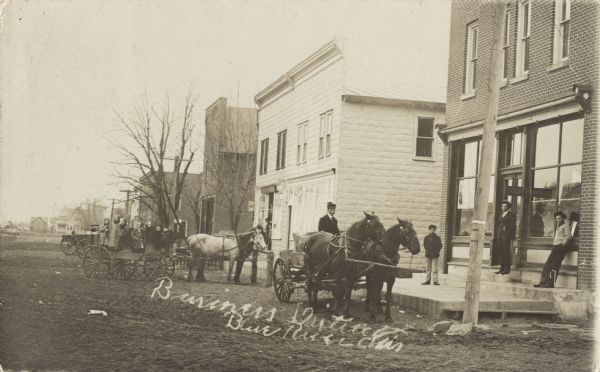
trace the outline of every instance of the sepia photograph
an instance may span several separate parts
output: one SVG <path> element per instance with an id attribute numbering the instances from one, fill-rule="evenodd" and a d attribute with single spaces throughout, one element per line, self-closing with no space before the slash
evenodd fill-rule
<path id="1" fill-rule="evenodd" d="M 600 234 L 600 47 L 600 0 L 0 0 L 0 372 L 9 371 L 530 371 L 600 371 L 598 301 Z"/>

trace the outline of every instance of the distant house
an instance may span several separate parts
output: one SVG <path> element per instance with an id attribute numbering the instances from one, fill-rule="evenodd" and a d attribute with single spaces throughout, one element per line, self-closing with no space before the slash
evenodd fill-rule
<path id="1" fill-rule="evenodd" d="M 30 231 L 40 233 L 45 233 L 49 232 L 49 227 L 47 218 L 41 217 L 32 217 L 30 221 Z"/>
<path id="2" fill-rule="evenodd" d="M 201 204 L 202 212 L 200 232 L 211 234 L 239 232 L 247 231 L 252 227 L 254 212 L 254 194 L 256 162 L 257 122 L 257 109 L 230 106 L 226 98 L 220 97 L 205 110 L 205 123 L 204 168 L 202 182 L 202 197 Z"/>
<path id="3" fill-rule="evenodd" d="M 362 211 L 376 211 L 386 228 L 396 224 L 398 217 L 412 221 L 421 239 L 426 234 L 428 224 L 440 222 L 443 157 L 443 143 L 435 134 L 436 124 L 445 122 L 445 87 L 392 84 L 387 85 L 359 77 L 366 74 L 356 67 L 342 42 L 333 40 L 308 57 L 256 95 L 255 100 L 259 107 L 258 162 L 256 189 L 257 223 L 268 219 L 272 221 L 272 250 L 293 249 L 292 233 L 304 233 L 317 230 L 319 217 L 325 214 L 327 202 L 336 202 L 340 228 L 345 229 L 364 216 Z"/>

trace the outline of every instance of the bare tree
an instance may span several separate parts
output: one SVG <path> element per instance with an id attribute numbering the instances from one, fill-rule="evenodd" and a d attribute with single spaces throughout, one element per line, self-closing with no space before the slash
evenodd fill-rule
<path id="1" fill-rule="evenodd" d="M 231 107 L 226 106 L 224 110 L 219 111 L 213 121 L 215 125 L 211 125 L 207 119 L 207 138 L 216 137 L 218 141 L 208 140 L 205 147 L 205 180 L 207 188 L 215 191 L 215 204 L 225 209 L 229 222 L 230 227 L 237 233 L 243 216 L 248 213 L 246 207 L 249 200 L 254 200 L 254 194 L 256 163 L 257 129 L 256 111 L 252 109 Z"/>
<path id="2" fill-rule="evenodd" d="M 126 117 L 115 111 L 121 127 L 122 138 L 134 143 L 133 146 L 122 141 L 112 142 L 120 151 L 124 157 L 124 161 L 117 164 L 116 175 L 119 181 L 138 191 L 140 203 L 156 215 L 163 226 L 168 226 L 171 215 L 179 223 L 176 206 L 180 203 L 183 187 L 190 166 L 197 150 L 193 144 L 192 135 L 196 126 L 193 116 L 195 105 L 197 98 L 190 89 L 187 94 L 182 116 L 178 118 L 172 107 L 169 97 L 166 97 L 160 110 L 149 104 L 147 96 L 143 95 L 141 103 L 135 105 L 132 117 Z M 168 160 L 174 161 L 172 170 L 165 169 Z"/>

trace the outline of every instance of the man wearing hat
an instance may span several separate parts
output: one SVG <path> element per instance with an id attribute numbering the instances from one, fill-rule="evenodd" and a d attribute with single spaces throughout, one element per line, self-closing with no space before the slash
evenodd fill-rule
<path id="1" fill-rule="evenodd" d="M 334 235 L 339 235 L 340 233 L 338 226 L 337 220 L 334 216 L 336 208 L 335 204 L 331 202 L 327 203 L 328 214 L 320 218 L 318 227 L 318 231 L 322 231 L 327 232 Z"/>
<path id="2" fill-rule="evenodd" d="M 569 244 L 572 238 L 571 232 L 571 228 L 568 223 L 565 222 L 567 216 L 561 211 L 556 211 L 554 215 L 556 223 L 556 228 L 552 251 L 544 266 L 539 284 L 534 287 L 553 288 L 562 263 L 569 249 Z"/>
<path id="3" fill-rule="evenodd" d="M 516 217 L 511 210 L 511 203 L 507 200 L 502 201 L 502 214 L 500 217 L 497 230 L 497 236 L 500 247 L 500 270 L 495 274 L 503 274 L 501 275 L 509 274 L 511 270 L 512 257 L 511 242 L 516 238 Z"/>

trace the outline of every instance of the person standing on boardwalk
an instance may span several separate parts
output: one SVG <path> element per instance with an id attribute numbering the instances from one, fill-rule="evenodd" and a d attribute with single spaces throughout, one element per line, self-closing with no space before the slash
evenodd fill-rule
<path id="1" fill-rule="evenodd" d="M 423 285 L 427 285 L 431 284 L 432 279 L 434 285 L 439 285 L 438 278 L 438 270 L 437 266 L 438 260 L 442 246 L 441 240 L 439 236 L 435 234 L 437 227 L 433 224 L 429 226 L 429 234 L 424 238 L 424 242 L 425 254 L 427 262 L 427 266 L 426 281 L 421 284 Z"/>
<path id="2" fill-rule="evenodd" d="M 328 214 L 320 218 L 318 226 L 318 231 L 322 231 L 327 232 L 333 235 L 339 235 L 340 233 L 337 220 L 334 216 L 336 209 L 336 205 L 331 202 L 327 203 Z"/>
<path id="3" fill-rule="evenodd" d="M 514 214 L 511 210 L 511 204 L 506 199 L 502 203 L 502 215 L 498 221 L 497 236 L 497 241 L 500 246 L 499 248 L 500 252 L 500 270 L 495 274 L 503 274 L 501 275 L 509 274 L 511 270 L 512 256 L 512 252 L 511 245 L 516 236 L 516 218 Z"/>

